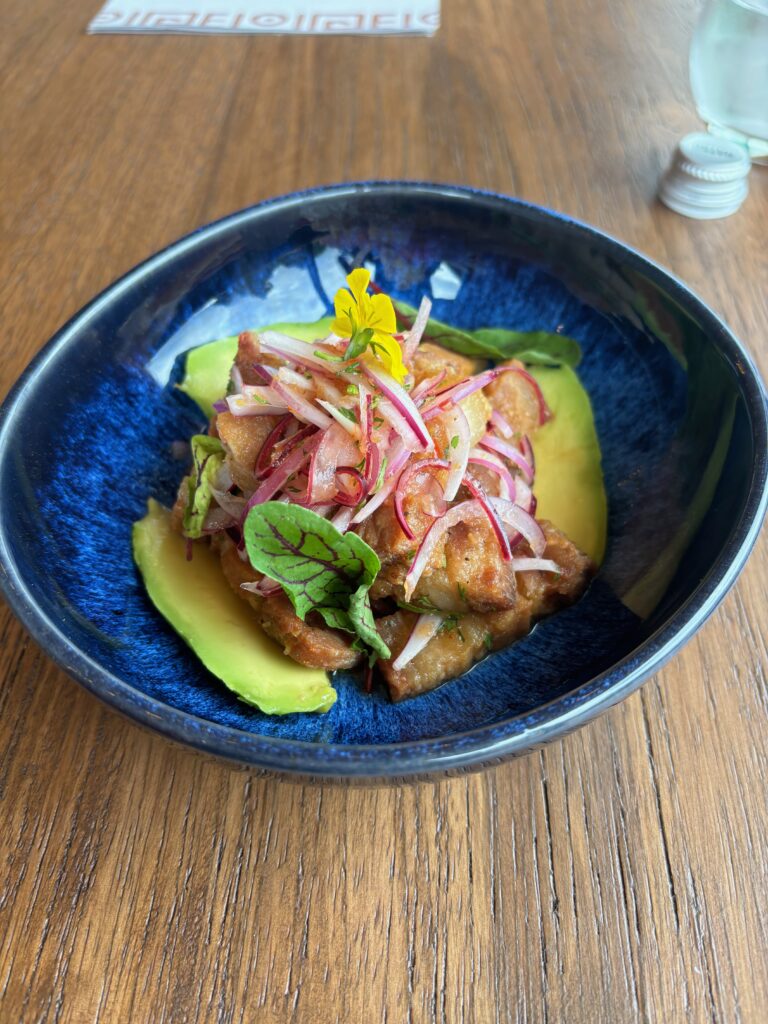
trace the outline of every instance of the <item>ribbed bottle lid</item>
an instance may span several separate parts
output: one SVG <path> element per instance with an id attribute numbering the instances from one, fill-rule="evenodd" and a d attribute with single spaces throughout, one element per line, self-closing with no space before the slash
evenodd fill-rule
<path id="1" fill-rule="evenodd" d="M 751 165 L 747 150 L 737 143 L 700 132 L 687 135 L 679 143 L 669 168 L 660 185 L 659 198 L 670 208 L 683 215 L 699 219 L 713 219 L 730 215 L 738 210 L 748 193 L 747 178 Z"/>

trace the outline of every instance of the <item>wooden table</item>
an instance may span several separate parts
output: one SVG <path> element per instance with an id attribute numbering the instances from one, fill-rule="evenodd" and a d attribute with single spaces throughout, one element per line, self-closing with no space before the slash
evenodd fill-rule
<path id="1" fill-rule="evenodd" d="M 265 780 L 166 743 L 104 708 L 53 667 L 3 606 L 0 610 L 2 865 L 0 872 L 0 1019 L 4 1022 L 492 1022 L 762 1022 L 768 1018 L 768 699 L 765 607 L 768 548 L 763 539 L 734 591 L 696 639 L 640 692 L 590 726 L 537 754 L 480 775 L 406 788 L 322 788 Z M 87 37 L 82 32 L 99 1 L 7 0 L 0 15 L 3 342 L 0 346 L 0 395 L 57 326 L 100 289 L 148 254 L 201 223 L 273 194 L 343 179 L 402 177 L 462 182 L 508 192 L 589 220 L 671 267 L 724 315 L 767 371 L 768 172 L 756 171 L 744 210 L 722 222 L 696 223 L 671 214 L 653 200 L 657 178 L 678 136 L 698 126 L 686 85 L 687 46 L 697 4 L 623 0 L 444 0 L 443 28 L 435 39 Z"/>

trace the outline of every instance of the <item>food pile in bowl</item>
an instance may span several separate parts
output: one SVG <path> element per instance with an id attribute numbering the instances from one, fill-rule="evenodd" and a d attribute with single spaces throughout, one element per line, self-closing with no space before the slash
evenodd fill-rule
<path id="1" fill-rule="evenodd" d="M 538 620 L 580 599 L 594 574 L 605 546 L 606 504 L 592 410 L 574 368 L 580 356 L 576 342 L 557 334 L 490 329 L 466 332 L 431 319 L 428 299 L 417 310 L 393 301 L 372 284 L 368 269 L 358 267 L 335 296 L 335 317 L 311 324 L 278 325 L 210 343 L 189 354 L 183 387 L 210 416 L 208 431 L 191 437 L 191 465 L 170 511 L 151 501 L 147 516 L 134 526 L 134 555 L 151 599 L 212 672 L 244 700 L 271 714 L 327 710 L 337 697 L 327 673 L 361 668 L 366 689 L 381 678 L 394 701 L 421 694 L 467 671 L 480 659 L 528 634 Z"/>

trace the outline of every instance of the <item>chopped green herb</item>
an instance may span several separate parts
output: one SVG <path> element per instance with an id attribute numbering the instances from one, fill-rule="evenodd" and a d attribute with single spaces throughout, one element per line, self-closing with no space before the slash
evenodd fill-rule
<path id="1" fill-rule="evenodd" d="M 437 608 L 429 598 L 423 597 L 411 602 L 397 602 L 399 608 L 409 611 L 421 614 L 442 614 L 441 609 Z"/>
<path id="2" fill-rule="evenodd" d="M 467 603 L 467 593 L 466 589 L 461 582 L 457 582 L 457 588 L 460 599 L 465 603 Z"/>
<path id="3" fill-rule="evenodd" d="M 357 417 L 355 411 L 344 407 L 339 407 L 338 412 L 353 423 L 357 423 Z"/>
<path id="4" fill-rule="evenodd" d="M 359 393 L 359 387 L 354 384 L 349 384 L 346 388 L 346 392 L 348 395 L 357 396 Z"/>
<path id="5" fill-rule="evenodd" d="M 454 435 L 450 441 L 450 448 L 455 449 L 458 445 L 460 440 L 459 435 Z"/>
<path id="6" fill-rule="evenodd" d="M 313 354 L 318 357 L 326 361 L 333 362 L 339 362 L 343 361 L 343 357 L 339 355 L 326 352 L 322 350 L 313 350 Z"/>
<path id="7" fill-rule="evenodd" d="M 457 628 L 459 621 L 458 615 L 451 614 L 446 616 L 437 631 L 437 636 Z"/>
<path id="8" fill-rule="evenodd" d="M 493 635 L 489 632 L 485 632 L 483 640 L 487 651 L 491 651 L 493 644 Z"/>

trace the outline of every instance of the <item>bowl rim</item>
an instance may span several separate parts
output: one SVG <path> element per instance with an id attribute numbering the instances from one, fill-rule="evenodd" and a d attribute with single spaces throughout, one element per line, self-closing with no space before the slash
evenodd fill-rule
<path id="1" fill-rule="evenodd" d="M 151 255 L 104 289 L 76 313 L 53 336 L 27 366 L 0 406 L 0 461 L 28 389 L 50 361 L 104 308 L 190 249 L 210 242 L 220 233 L 314 199 L 350 197 L 372 192 L 455 199 L 516 208 L 537 219 L 558 220 L 569 233 L 584 236 L 617 253 L 656 283 L 663 283 L 702 323 L 715 345 L 732 365 L 737 367 L 757 453 L 744 506 L 721 554 L 685 602 L 656 631 L 622 659 L 578 687 L 546 703 L 502 721 L 443 736 L 385 744 L 329 744 L 261 735 L 204 719 L 160 701 L 129 684 L 79 649 L 38 607 L 6 540 L 5 517 L 0 515 L 0 592 L 26 629 L 54 662 L 99 699 L 155 732 L 209 754 L 283 774 L 374 779 L 412 776 L 481 766 L 527 752 L 578 728 L 623 699 L 666 663 L 709 617 L 738 577 L 757 538 L 768 504 L 768 420 L 764 384 L 748 352 L 709 306 L 671 272 L 609 234 L 565 214 L 494 191 L 459 185 L 406 180 L 376 180 L 323 185 L 274 197 L 236 211 L 200 227 Z"/>

